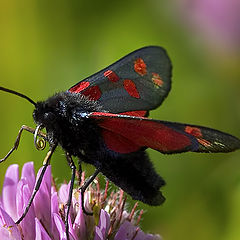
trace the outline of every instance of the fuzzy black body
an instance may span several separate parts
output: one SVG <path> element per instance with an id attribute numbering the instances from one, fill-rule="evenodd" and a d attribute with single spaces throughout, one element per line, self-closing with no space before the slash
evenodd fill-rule
<path id="1" fill-rule="evenodd" d="M 165 199 L 159 190 L 161 186 L 165 185 L 164 181 L 155 171 L 146 153 L 143 149 L 135 152 L 122 154 L 112 151 L 106 146 L 102 137 L 101 129 L 98 125 L 98 120 L 87 117 L 90 112 L 104 112 L 104 109 L 95 101 L 90 100 L 82 94 L 66 92 L 61 92 L 42 102 L 38 102 L 34 111 L 33 116 L 36 123 L 41 125 L 46 128 L 49 145 L 58 144 L 67 152 L 71 155 L 75 156 L 85 162 L 93 165 L 101 171 L 104 175 L 130 195 L 133 199 L 141 201 L 150 205 L 160 205 Z"/>

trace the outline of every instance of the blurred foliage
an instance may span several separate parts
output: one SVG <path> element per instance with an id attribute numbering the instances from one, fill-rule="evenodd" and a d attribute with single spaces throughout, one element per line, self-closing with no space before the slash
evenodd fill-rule
<path id="1" fill-rule="evenodd" d="M 150 115 L 155 118 L 203 125 L 216 128 L 240 136 L 239 122 L 240 118 L 240 85 L 239 50 L 231 51 L 225 47 L 214 48 L 214 44 L 208 45 L 207 38 L 203 38 L 190 28 L 187 21 L 182 20 L 181 16 L 189 14 L 179 11 L 180 2 L 151 0 L 113 1 L 108 0 L 96 1 L 63 1 L 27 0 L 23 1 L 11 0 L 0 0 L 0 85 L 19 91 L 37 100 L 42 100 L 56 92 L 67 89 L 80 80 L 92 74 L 137 48 L 149 45 L 160 45 L 167 49 L 173 64 L 173 80 L 172 91 L 162 106 Z M 240 218 L 240 152 L 225 154 L 199 154 L 189 153 L 178 155 L 165 155 L 149 150 L 149 152 L 158 172 L 168 182 L 163 191 L 168 201 L 161 207 L 149 207 L 140 203 L 141 208 L 147 209 L 142 226 L 146 231 L 158 233 L 168 240 L 192 239 L 231 240 L 239 239 L 240 233 L 238 225 Z M 0 152 L 2 156 L 10 149 L 22 124 L 34 126 L 32 118 L 32 105 L 17 97 L 1 92 L 0 97 L 1 125 Z M 36 168 L 40 167 L 46 151 L 39 152 L 34 149 L 32 134 L 24 133 L 19 148 L 5 163 L 1 164 L 0 177 L 1 186 L 6 168 L 11 164 L 16 163 L 22 164 L 27 161 L 34 161 Z M 58 148 L 52 160 L 53 173 L 59 181 L 70 179 L 70 168 L 67 172 L 67 165 L 62 149 Z"/>

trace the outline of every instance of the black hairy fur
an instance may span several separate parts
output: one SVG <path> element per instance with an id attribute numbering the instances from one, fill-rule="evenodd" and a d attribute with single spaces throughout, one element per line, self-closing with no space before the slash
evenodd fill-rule
<path id="1" fill-rule="evenodd" d="M 145 151 L 141 150 L 136 152 L 125 154 L 120 154 L 116 157 L 110 157 L 110 155 L 100 162 L 101 167 L 100 168 L 102 173 L 110 179 L 114 183 L 120 187 L 126 192 L 130 194 L 133 199 L 141 201 L 150 205 L 159 205 L 163 203 L 165 199 L 159 189 L 161 186 L 166 185 L 164 181 L 155 171 L 152 164 L 149 159 Z"/>
<path id="2" fill-rule="evenodd" d="M 50 144 L 56 143 L 61 145 L 63 149 L 67 151 L 70 155 L 77 156 L 80 151 L 96 151 L 99 147 L 99 138 L 100 130 L 94 120 L 86 117 L 89 112 L 100 111 L 100 106 L 96 104 L 96 102 L 88 100 L 86 97 L 80 94 L 65 92 L 61 92 L 49 98 L 45 101 L 41 102 L 37 102 L 36 107 L 33 113 L 33 118 L 37 124 L 42 124 L 46 128 L 48 140 Z"/>

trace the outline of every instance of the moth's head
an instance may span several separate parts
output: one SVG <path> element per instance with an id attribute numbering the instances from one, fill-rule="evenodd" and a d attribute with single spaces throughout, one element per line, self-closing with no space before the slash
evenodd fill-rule
<path id="1" fill-rule="evenodd" d="M 52 111 L 46 103 L 47 102 L 41 101 L 43 102 L 37 102 L 36 106 L 33 112 L 33 118 L 35 122 L 39 125 L 41 124 L 41 125 L 45 127 L 46 126 L 53 121 L 54 121 L 55 117 L 53 112 L 52 114 Z"/>
<path id="2" fill-rule="evenodd" d="M 35 108 L 33 112 L 33 116 L 34 120 L 38 125 L 40 124 L 44 127 L 48 127 L 55 124 L 57 120 L 60 116 L 59 117 L 61 107 L 62 105 L 62 99 L 60 94 L 57 94 L 49 98 L 45 101 L 40 101 L 36 103 Z"/>

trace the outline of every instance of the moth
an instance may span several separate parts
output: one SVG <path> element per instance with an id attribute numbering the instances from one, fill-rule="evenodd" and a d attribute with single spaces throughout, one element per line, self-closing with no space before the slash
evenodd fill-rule
<path id="1" fill-rule="evenodd" d="M 148 118 L 149 111 L 158 108 L 171 90 L 171 62 L 166 52 L 162 47 L 154 46 L 149 46 L 134 51 L 113 64 L 93 75 L 81 81 L 66 91 L 57 93 L 46 100 L 36 102 L 24 94 L 2 87 L 0 89 L 24 98 L 34 105 L 33 118 L 37 126 L 36 129 L 25 126 L 21 128 L 14 146 L 2 161 L 6 160 L 9 156 L 18 146 L 22 131 L 26 130 L 34 134 L 34 143 L 38 150 L 44 148 L 45 141 L 49 142 L 50 149 L 45 159 L 43 169 L 28 205 L 23 215 L 17 222 L 18 224 L 25 216 L 41 183 L 42 178 L 52 155 L 57 146 L 61 146 L 66 155 L 67 160 L 72 170 L 72 176 L 68 202 L 68 211 L 66 215 L 66 229 L 68 233 L 68 217 L 76 169 L 72 156 L 77 157 L 79 168 L 81 173 L 81 162 L 92 164 L 96 169 L 95 173 L 86 181 L 81 190 L 83 202 L 83 193 L 96 176 L 100 172 L 130 195 L 134 199 L 155 206 L 162 204 L 165 199 L 160 189 L 166 183 L 155 170 L 145 150 L 151 148 L 164 154 L 188 152 L 230 152 L 240 148 L 240 140 L 229 134 L 209 128 L 195 125 L 164 121 Z M 92 214 L 85 210 L 82 203 L 83 210 L 87 214 Z M 46 131 L 46 135 L 41 131 L 44 127 Z"/>

